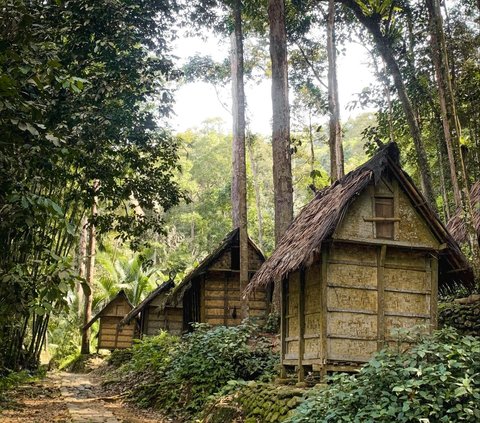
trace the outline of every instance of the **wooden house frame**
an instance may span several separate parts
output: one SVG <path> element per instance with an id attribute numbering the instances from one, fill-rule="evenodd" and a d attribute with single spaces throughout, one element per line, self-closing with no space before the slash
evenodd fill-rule
<path id="1" fill-rule="evenodd" d="M 371 358 L 374 352 L 395 341 L 391 334 L 393 329 L 408 329 L 418 325 L 427 333 L 437 327 L 437 290 L 453 282 L 469 283 L 472 279 L 471 271 L 458 246 L 408 175 L 400 168 L 398 150 L 394 142 L 382 147 L 373 158 L 332 185 L 317 193 L 314 199 L 304 207 L 287 230 L 273 254 L 256 274 L 247 288 L 247 293 L 274 281 L 281 283 L 281 360 L 283 377 L 291 370 L 297 370 L 298 381 L 303 381 L 306 372 L 319 372 L 321 378 L 329 371 L 352 371 Z"/>
<path id="2" fill-rule="evenodd" d="M 177 285 L 171 292 L 161 289 L 153 292 L 149 297 L 126 316 L 122 323 L 129 323 L 131 319 L 141 313 L 141 334 L 153 335 L 162 329 L 178 334 L 191 330 L 191 323 L 205 323 L 215 326 L 221 325 L 230 326 L 240 324 L 241 296 L 239 278 L 239 232 L 237 228 L 229 233 L 220 245 L 210 254 Z M 270 295 L 268 288 L 262 288 L 249 296 L 249 315 L 262 323 L 269 311 Z M 265 259 L 263 254 L 253 241 L 249 238 L 249 272 L 251 276 L 258 270 Z M 165 323 L 152 325 L 152 319 Z"/>
<path id="3" fill-rule="evenodd" d="M 181 308 L 175 307 L 170 307 L 165 304 L 165 300 L 174 286 L 174 282 L 169 280 L 156 288 L 138 305 L 134 308 L 124 317 L 120 323 L 122 325 L 130 324 L 135 319 L 139 319 L 140 335 L 156 335 L 161 330 L 165 330 L 176 335 L 181 335 L 183 328 L 183 313 Z"/>
<path id="4" fill-rule="evenodd" d="M 122 290 L 111 300 L 82 328 L 87 331 L 97 320 L 101 320 L 98 335 L 98 342 L 97 349 L 106 349 L 110 350 L 119 349 L 123 349 L 131 347 L 136 331 L 136 320 L 130 322 L 129 324 L 119 327 L 120 321 L 124 318 L 126 314 L 134 308 L 123 290 Z"/>

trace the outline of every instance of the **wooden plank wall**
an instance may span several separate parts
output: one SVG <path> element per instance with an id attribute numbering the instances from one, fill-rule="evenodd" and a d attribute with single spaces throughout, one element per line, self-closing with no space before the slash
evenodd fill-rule
<path id="1" fill-rule="evenodd" d="M 210 271 L 206 276 L 204 282 L 203 296 L 204 322 L 213 326 L 222 325 L 231 326 L 241 324 L 240 314 L 241 310 L 241 295 L 239 287 L 239 272 L 226 272 Z M 264 319 L 267 312 L 266 290 L 258 290 L 249 296 L 249 311 L 250 317 L 258 319 L 260 324 Z"/>
<path id="2" fill-rule="evenodd" d="M 123 326 L 121 330 L 117 330 L 117 326 L 124 316 L 119 317 L 115 316 L 102 316 L 100 319 L 100 325 L 98 341 L 98 349 L 122 349 L 131 347 L 134 335 L 135 321 L 128 325 Z"/>
<path id="3" fill-rule="evenodd" d="M 147 306 L 145 313 L 143 334 L 150 336 L 157 335 L 161 330 L 165 330 L 175 335 L 181 335 L 183 328 L 183 310 L 179 307 L 165 307 L 163 310 L 159 311 L 158 307 L 154 305 Z"/>
<path id="4" fill-rule="evenodd" d="M 120 297 L 107 306 L 103 311 L 100 318 L 100 324 L 98 340 L 98 349 L 116 349 L 127 348 L 131 346 L 134 335 L 135 327 L 135 321 L 122 327 L 122 329 L 118 332 L 117 325 L 122 319 L 132 308 L 125 299 Z"/>

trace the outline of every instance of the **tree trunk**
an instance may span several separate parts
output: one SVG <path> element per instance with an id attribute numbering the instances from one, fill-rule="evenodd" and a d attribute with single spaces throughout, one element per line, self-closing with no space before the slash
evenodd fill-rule
<path id="1" fill-rule="evenodd" d="M 284 0 L 269 0 L 268 12 L 270 29 L 270 52 L 272 67 L 272 101 L 273 115 L 272 138 L 275 218 L 275 242 L 278 243 L 293 219 L 293 194 L 291 164 L 290 137 L 290 118 L 288 96 L 288 82 L 287 55 Z"/>
<path id="2" fill-rule="evenodd" d="M 338 87 L 336 63 L 335 19 L 335 0 L 329 0 L 327 22 L 327 44 L 328 66 L 328 101 L 330 118 L 329 119 L 329 137 L 330 159 L 330 177 L 332 182 L 344 177 L 344 165 L 341 126 L 340 121 Z"/>
<path id="3" fill-rule="evenodd" d="M 80 226 L 80 235 L 78 248 L 77 265 L 79 277 L 83 279 L 86 275 L 86 265 L 85 261 L 87 253 L 87 220 L 85 216 L 81 219 Z M 76 291 L 78 302 L 78 308 L 77 313 L 79 318 L 81 319 L 83 312 L 83 293 L 81 284 L 77 282 Z"/>
<path id="4" fill-rule="evenodd" d="M 233 156 L 232 179 L 232 206 L 233 224 L 235 228 L 239 228 L 240 258 L 240 292 L 243 292 L 249 282 L 248 273 L 248 251 L 247 208 L 246 171 L 245 134 L 245 106 L 244 83 L 243 46 L 242 21 L 241 13 L 242 11 L 242 5 L 241 0 L 235 0 L 233 3 L 233 10 L 234 30 L 231 35 L 231 60 L 232 94 L 233 136 Z M 241 304 L 241 319 L 247 318 L 249 314 L 248 299 L 244 297 Z"/>
<path id="5" fill-rule="evenodd" d="M 255 200 L 257 212 L 258 228 L 258 241 L 260 249 L 263 251 L 263 217 L 261 207 L 261 197 L 259 181 L 258 176 L 258 171 L 257 164 L 256 160 L 254 156 L 254 152 L 252 142 L 247 142 L 248 153 L 250 158 L 250 168 L 251 166 L 253 184 L 255 196 Z"/>
<path id="6" fill-rule="evenodd" d="M 268 13 L 270 35 L 270 53 L 272 69 L 272 110 L 273 114 L 272 125 L 272 148 L 275 224 L 275 244 L 277 245 L 293 219 L 293 191 L 290 142 L 290 116 L 288 96 L 288 77 L 286 31 L 285 26 L 285 6 L 283 0 L 269 0 Z M 272 304 L 273 311 L 280 312 L 280 284 L 275 282 Z"/>
<path id="7" fill-rule="evenodd" d="M 468 176 L 460 144 L 461 134 L 461 129 L 455 106 L 455 101 L 450 76 L 446 46 L 443 30 L 443 21 L 439 0 L 426 0 L 430 21 L 430 31 L 432 46 L 432 58 L 435 67 L 441 114 L 450 165 L 450 169 L 456 208 L 462 210 L 463 219 L 472 256 L 472 265 L 476 277 L 480 278 L 480 247 L 474 223 L 474 214 L 471 202 Z"/>
<path id="8" fill-rule="evenodd" d="M 421 136 L 421 132 L 415 115 L 414 110 L 405 86 L 400 69 L 394 55 L 389 39 L 382 34 L 379 23 L 380 18 L 376 15 L 368 16 L 364 15 L 363 11 L 355 0 L 341 0 L 339 1 L 351 9 L 360 22 L 366 27 L 372 36 L 376 46 L 380 54 L 386 65 L 389 72 L 392 77 L 401 102 L 413 141 L 416 153 L 417 163 L 420 175 L 422 190 L 427 199 L 432 207 L 436 210 L 436 204 L 432 184 L 431 173 L 424 144 Z"/>
<path id="9" fill-rule="evenodd" d="M 87 287 L 84 291 L 84 326 L 91 320 L 92 316 L 93 291 L 94 283 L 95 256 L 96 246 L 96 234 L 94 220 L 97 214 L 97 200 L 96 193 L 99 186 L 98 181 L 95 181 L 93 185 L 93 192 L 94 194 L 91 211 L 91 215 L 92 219 L 88 228 L 88 236 L 89 234 L 86 262 L 86 281 Z M 90 329 L 82 330 L 81 354 L 90 354 Z"/>

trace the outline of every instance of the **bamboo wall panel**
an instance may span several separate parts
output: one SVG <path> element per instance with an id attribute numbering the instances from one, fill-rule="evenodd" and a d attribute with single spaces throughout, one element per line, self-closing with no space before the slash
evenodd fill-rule
<path id="1" fill-rule="evenodd" d="M 290 359 L 298 358 L 299 344 L 298 338 L 299 334 L 299 315 L 298 317 L 299 303 L 300 275 L 299 272 L 294 272 L 289 276 L 288 291 L 287 316 L 286 317 L 286 351 L 285 358 Z"/>
<path id="2" fill-rule="evenodd" d="M 329 313 L 327 326 L 328 330 L 328 336 L 340 336 L 356 338 L 376 338 L 377 334 L 377 319 L 376 315 L 365 315 L 345 312 L 343 313 Z"/>
<path id="3" fill-rule="evenodd" d="M 388 251 L 385 262 L 385 266 L 387 267 L 407 269 L 413 269 L 424 270 L 426 265 L 426 259 L 425 252 L 408 250 L 399 248 L 391 247 Z"/>
<path id="4" fill-rule="evenodd" d="M 347 262 L 347 264 L 351 264 L 351 263 L 363 266 L 369 265 L 376 266 L 377 262 L 376 253 L 376 248 L 368 246 L 344 243 L 335 242 L 332 246 L 330 250 L 330 260 L 334 261 L 336 260 L 344 262 Z"/>
<path id="5" fill-rule="evenodd" d="M 366 190 L 350 205 L 342 222 L 337 228 L 333 237 L 343 239 L 371 239 L 374 235 L 374 224 L 371 222 L 365 222 L 364 217 L 371 218 L 372 216 L 372 197 L 368 190 Z"/>
<path id="6" fill-rule="evenodd" d="M 398 239 L 401 241 L 408 241 L 409 243 L 427 246 L 434 248 L 439 248 L 439 241 L 434 237 L 426 223 L 419 215 L 413 207 L 407 195 L 399 188 L 398 203 L 399 212 Z"/>
<path id="7" fill-rule="evenodd" d="M 328 359 L 340 362 L 365 362 L 369 360 L 377 350 L 377 344 L 376 340 L 370 341 L 343 339 L 335 339 L 329 338 L 328 343 Z"/>
<path id="8" fill-rule="evenodd" d="M 420 271 L 396 269 L 385 268 L 385 289 L 388 290 L 411 291 L 426 292 L 430 292 L 431 288 L 431 278 L 428 278 L 425 271 Z"/>
<path id="9" fill-rule="evenodd" d="M 329 285 L 336 285 L 356 287 L 366 287 L 364 286 L 375 288 L 377 284 L 377 268 L 372 266 L 357 265 L 353 265 L 330 263 L 329 266 L 329 277 L 328 281 Z"/>
<path id="10" fill-rule="evenodd" d="M 388 314 L 404 315 L 406 314 L 430 316 L 430 295 L 392 292 L 385 292 L 385 313 Z"/>
<path id="11" fill-rule="evenodd" d="M 377 309 L 377 292 L 372 290 L 341 288 L 333 288 L 329 287 L 327 291 L 327 301 L 328 311 L 337 310 L 335 311 L 342 310 L 369 312 L 376 313 Z"/>

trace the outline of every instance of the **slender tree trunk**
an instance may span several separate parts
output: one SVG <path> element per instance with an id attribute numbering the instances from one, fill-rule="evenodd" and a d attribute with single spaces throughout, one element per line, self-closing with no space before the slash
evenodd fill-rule
<path id="1" fill-rule="evenodd" d="M 94 285 L 95 252 L 96 250 L 96 234 L 94 220 L 97 214 L 97 200 L 96 193 L 99 186 L 98 181 L 95 181 L 93 185 L 93 190 L 94 196 L 91 211 L 92 220 L 88 228 L 88 236 L 89 234 L 86 262 L 86 279 L 87 289 L 84 290 L 84 326 L 91 320 L 92 316 L 93 291 Z M 82 330 L 81 354 L 90 354 L 90 329 Z"/>
<path id="2" fill-rule="evenodd" d="M 329 136 L 330 158 L 330 176 L 332 181 L 338 180 L 344 176 L 344 167 L 342 137 L 340 119 L 337 75 L 336 62 L 335 22 L 335 0 L 329 0 L 327 22 L 327 44 L 328 66 L 328 100 L 330 117 L 329 120 Z"/>
<path id="3" fill-rule="evenodd" d="M 231 35 L 231 59 L 232 93 L 233 137 L 232 203 L 233 223 L 235 228 L 239 228 L 240 248 L 240 292 L 243 292 L 249 282 L 248 271 L 248 247 L 246 169 L 245 134 L 245 106 L 244 83 L 243 46 L 242 21 L 241 13 L 242 11 L 242 4 L 241 0 L 234 0 L 233 5 L 233 10 L 234 30 Z M 243 298 L 241 305 L 241 318 L 244 319 L 248 317 L 249 313 L 248 298 Z"/>
<path id="4" fill-rule="evenodd" d="M 287 55 L 284 0 L 269 0 L 268 12 L 270 28 L 270 53 L 272 65 L 272 96 L 273 118 L 272 143 L 273 157 L 274 196 L 275 210 L 275 242 L 278 243 L 293 219 L 293 192 L 291 166 L 290 135 L 290 117 L 288 97 L 288 80 Z"/>
<path id="5" fill-rule="evenodd" d="M 255 200 L 257 212 L 258 228 L 258 240 L 260 249 L 263 251 L 263 217 L 261 207 L 261 197 L 259 181 L 257 164 L 256 160 L 254 156 L 254 152 L 252 142 L 247 142 L 247 147 L 250 160 L 250 164 L 252 175 L 255 196 Z"/>
<path id="6" fill-rule="evenodd" d="M 376 15 L 370 16 L 366 16 L 358 4 L 355 0 L 341 0 L 339 1 L 351 9 L 360 22 L 366 27 L 372 36 L 379 52 L 386 65 L 389 72 L 393 79 L 407 122 L 414 145 L 420 175 L 422 190 L 427 199 L 432 207 L 436 209 L 435 197 L 433 191 L 431 173 L 425 148 L 416 116 L 405 86 L 400 69 L 394 55 L 389 39 L 382 34 L 379 23 L 379 19 Z"/>
<path id="7" fill-rule="evenodd" d="M 450 170 L 456 205 L 457 209 L 461 208 L 468 241 L 472 255 L 472 264 L 476 277 L 480 278 L 480 247 L 474 223 L 474 214 L 471 202 L 468 177 L 460 143 L 461 129 L 455 106 L 455 101 L 451 84 L 447 53 L 443 30 L 443 20 L 439 0 L 425 0 L 429 11 L 432 48 L 432 58 L 435 66 L 441 114 L 450 165 Z"/>
<path id="8" fill-rule="evenodd" d="M 287 50 L 285 20 L 285 9 L 284 0 L 269 0 L 268 9 L 268 14 L 270 34 L 270 53 L 272 68 L 272 109 L 273 113 L 272 126 L 273 177 L 274 195 L 275 225 L 275 242 L 277 246 L 293 219 L 293 191 L 290 140 L 290 115 L 288 95 L 288 79 Z M 276 283 L 274 287 L 272 306 L 273 311 L 280 312 L 280 284 Z"/>
<path id="9" fill-rule="evenodd" d="M 86 275 L 86 265 L 85 261 L 87 253 L 87 219 L 85 216 L 81 219 L 80 226 L 80 236 L 79 240 L 77 262 L 79 277 L 83 279 Z M 83 293 L 81 284 L 77 282 L 76 291 L 78 302 L 78 317 L 81 318 L 83 311 Z"/>

